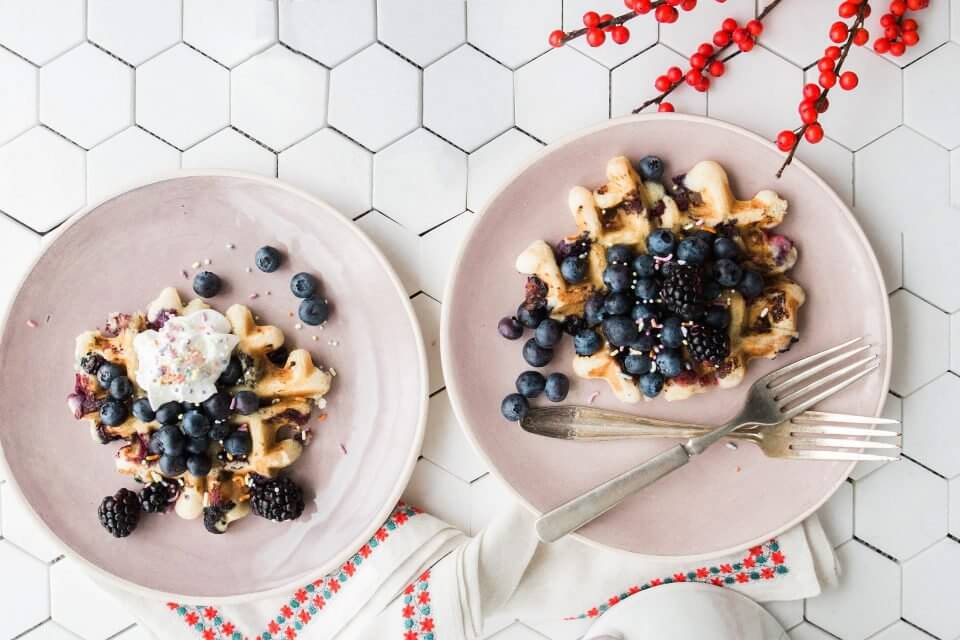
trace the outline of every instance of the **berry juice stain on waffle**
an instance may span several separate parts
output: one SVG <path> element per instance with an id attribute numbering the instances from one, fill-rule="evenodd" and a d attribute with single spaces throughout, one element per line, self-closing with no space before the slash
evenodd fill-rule
<path id="1" fill-rule="evenodd" d="M 573 337 L 575 354 L 572 368 L 578 377 L 605 380 L 618 400 L 629 403 L 661 396 L 672 402 L 717 388 L 731 388 L 741 383 L 751 358 L 774 358 L 799 338 L 797 311 L 806 298 L 803 289 L 787 275 L 799 256 L 792 240 L 774 231 L 787 213 L 787 202 L 768 189 L 743 202 L 734 198 L 725 170 L 717 163 L 706 159 L 672 180 L 669 188 L 663 183 L 664 163 L 654 155 L 642 158 L 636 171 L 628 158 L 620 156 L 607 163 L 607 183 L 592 191 L 579 185 L 570 191 L 568 203 L 579 231 L 554 245 L 535 240 L 516 260 L 516 269 L 527 276 L 524 299 L 514 316 L 501 319 L 498 329 L 504 338 L 520 339 L 526 327 L 535 331 L 522 347 L 523 359 L 534 368 L 547 367 L 564 333 Z M 528 411 L 528 400 L 547 390 L 550 401 L 563 401 L 570 383 L 558 372 L 546 378 L 538 371 L 527 371 L 517 379 L 517 392 L 504 398 L 500 409 L 507 420 L 520 420 Z M 562 393 L 551 394 L 546 382 L 562 377 Z"/>
<path id="2" fill-rule="evenodd" d="M 218 275 L 204 270 L 193 279 L 193 291 L 200 297 L 184 302 L 175 288 L 165 288 L 144 313 L 112 314 L 105 329 L 86 332 L 77 337 L 75 389 L 67 399 L 72 415 L 89 423 L 93 439 L 101 444 L 124 441 L 115 456 L 116 471 L 144 484 L 139 494 L 125 488 L 102 500 L 98 513 L 102 526 L 115 537 L 126 537 L 136 528 L 141 514 L 173 511 L 184 519 L 201 519 L 210 533 L 224 533 L 230 523 L 252 513 L 277 522 L 299 518 L 304 508 L 303 489 L 278 473 L 295 462 L 310 439 L 309 421 L 313 406 L 323 409 L 333 375 L 317 367 L 306 349 L 287 350 L 282 330 L 274 326 L 257 324 L 249 308 L 235 303 L 221 315 L 202 299 L 215 297 L 223 286 Z M 299 272 L 290 280 L 291 293 L 301 299 L 298 318 L 307 325 L 322 325 L 329 316 L 329 304 L 319 293 L 319 283 L 313 275 Z M 273 247 L 262 247 L 255 256 L 256 267 L 267 273 L 277 270 L 283 256 Z"/>

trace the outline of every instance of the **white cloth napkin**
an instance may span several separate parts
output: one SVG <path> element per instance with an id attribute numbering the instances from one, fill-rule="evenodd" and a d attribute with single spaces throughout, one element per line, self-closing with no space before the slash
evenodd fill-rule
<path id="1" fill-rule="evenodd" d="M 288 596 L 214 607 L 198 603 L 161 603 L 104 584 L 143 625 L 145 631 L 161 639 L 208 640 L 348 639 L 353 640 L 472 640 L 517 618 L 533 623 L 554 640 L 579 638 L 595 618 L 625 598 L 657 585 L 677 581 L 700 581 L 738 590 L 757 601 L 790 600 L 818 595 L 823 586 L 835 583 L 839 572 L 834 554 L 816 515 L 767 543 L 734 555 L 697 563 L 644 559 L 626 552 L 593 547 L 569 538 L 548 546 L 537 541 L 532 514 L 517 505 L 508 505 L 481 534 L 472 539 L 432 516 L 401 503 L 377 534 L 338 570 L 296 590 Z"/>

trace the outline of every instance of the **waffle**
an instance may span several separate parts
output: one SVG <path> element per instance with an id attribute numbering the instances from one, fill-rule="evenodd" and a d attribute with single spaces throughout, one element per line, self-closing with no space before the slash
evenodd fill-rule
<path id="1" fill-rule="evenodd" d="M 208 451 L 212 461 L 211 471 L 205 476 L 197 477 L 186 471 L 175 478 L 166 477 L 157 466 L 158 457 L 148 451 L 149 436 L 161 426 L 157 421 L 143 423 L 132 416 L 118 426 L 107 426 L 100 421 L 98 405 L 107 395 L 94 376 L 83 372 L 79 361 L 87 354 L 94 353 L 123 367 L 135 387 L 135 397 L 145 394 L 136 384 L 137 359 L 133 346 L 134 337 L 143 330 L 159 328 L 170 317 L 184 315 L 210 307 L 199 298 L 184 303 L 175 288 L 165 288 L 147 308 L 147 313 L 113 314 L 104 329 L 85 332 L 76 339 L 76 386 L 71 407 L 76 417 L 87 423 L 95 441 L 102 443 L 124 440 L 114 459 L 118 472 L 144 483 L 174 481 L 180 487 L 174 511 L 188 520 L 199 517 L 206 506 L 234 503 L 221 519 L 225 525 L 248 514 L 250 488 L 255 475 L 271 477 L 297 460 L 309 438 L 308 422 L 313 406 L 325 407 L 324 396 L 330 389 L 331 374 L 317 367 L 308 351 L 300 349 L 290 352 L 283 367 L 273 364 L 266 356 L 283 345 L 284 337 L 281 329 L 268 325 L 257 325 L 249 308 L 234 304 L 225 314 L 238 341 L 237 352 L 245 366 L 244 379 L 230 391 L 251 390 L 261 399 L 262 408 L 249 415 L 232 414 L 228 420 L 235 428 L 246 429 L 251 434 L 252 448 L 250 455 L 235 459 L 225 453 L 220 442 L 212 441 Z"/>
<path id="2" fill-rule="evenodd" d="M 677 233 L 701 229 L 715 233 L 723 232 L 738 243 L 748 265 L 764 277 L 764 289 L 761 295 L 747 302 L 736 290 L 724 290 L 718 301 L 730 310 L 730 354 L 717 367 L 703 362 L 674 378 L 666 379 L 663 394 L 667 400 L 680 400 L 716 387 L 731 388 L 743 381 L 748 362 L 754 358 L 772 358 L 789 347 L 798 337 L 798 310 L 806 298 L 803 289 L 786 275 L 798 259 L 797 249 L 789 239 L 772 231 L 786 216 L 788 203 L 772 190 L 762 190 L 749 200 L 737 200 L 731 190 L 727 174 L 718 163 L 708 160 L 697 163 L 689 172 L 674 179 L 675 187 L 670 193 L 658 182 L 642 180 L 626 157 L 618 156 L 607 162 L 607 183 L 592 191 L 580 185 L 571 189 L 568 201 L 578 232 L 563 239 L 567 245 L 589 239 L 588 278 L 581 284 L 569 285 L 561 275 L 554 249 L 545 241 L 534 241 L 516 260 L 516 270 L 540 281 L 551 317 L 560 320 L 583 313 L 585 302 L 593 295 L 604 290 L 602 274 L 606 266 L 606 247 L 628 243 L 638 252 L 645 252 L 647 236 L 657 228 L 667 228 Z M 633 404 L 643 398 L 633 378 L 623 372 L 608 342 L 602 349 L 590 356 L 574 356 L 573 368 L 578 377 L 606 380 L 617 399 Z"/>

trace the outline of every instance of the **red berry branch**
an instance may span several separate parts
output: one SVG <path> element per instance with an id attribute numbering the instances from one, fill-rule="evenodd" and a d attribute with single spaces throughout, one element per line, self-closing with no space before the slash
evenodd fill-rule
<path id="1" fill-rule="evenodd" d="M 918 24 L 914 19 L 905 17 L 907 11 L 918 11 L 926 8 L 930 0 L 895 0 L 889 4 L 889 12 L 880 17 L 880 25 L 884 30 L 883 35 L 875 41 L 873 47 L 876 52 L 882 54 L 889 53 L 896 57 L 902 56 L 908 47 L 916 45 L 919 41 Z"/>

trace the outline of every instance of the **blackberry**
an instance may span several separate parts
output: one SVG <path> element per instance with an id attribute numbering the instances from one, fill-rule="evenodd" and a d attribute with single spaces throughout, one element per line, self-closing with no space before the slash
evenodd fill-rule
<path id="1" fill-rule="evenodd" d="M 171 484 L 164 482 L 156 482 L 147 485 L 139 492 L 139 500 L 140 506 L 144 512 L 151 513 L 161 513 L 170 505 L 174 495 L 174 488 Z"/>
<path id="2" fill-rule="evenodd" d="M 692 358 L 697 361 L 718 365 L 729 355 L 729 336 L 725 330 L 701 324 L 694 324 L 687 332 L 687 348 Z"/>
<path id="3" fill-rule="evenodd" d="M 251 491 L 251 506 L 253 513 L 272 521 L 279 522 L 298 518 L 302 514 L 304 507 L 303 491 L 287 476 L 275 479 L 257 478 Z"/>
<path id="4" fill-rule="evenodd" d="M 121 538 L 130 535 L 138 525 L 140 514 L 140 502 L 136 493 L 126 488 L 121 488 L 112 496 L 105 497 L 101 502 L 98 509 L 98 516 L 101 524 L 113 537 Z"/>
<path id="5" fill-rule="evenodd" d="M 703 291 L 704 287 L 702 274 L 699 268 L 692 265 L 678 265 L 669 271 L 664 280 L 661 290 L 661 297 L 665 306 L 669 310 L 685 319 L 694 319 L 702 313 L 704 308 Z"/>
<path id="6" fill-rule="evenodd" d="M 569 335 L 574 336 L 587 326 L 586 322 L 582 316 L 570 315 L 563 320 L 563 332 Z"/>
<path id="7" fill-rule="evenodd" d="M 88 352 L 80 359 L 80 368 L 86 373 L 90 375 L 95 375 L 101 366 L 105 361 L 103 357 L 96 353 L 92 352 Z"/>
<path id="8" fill-rule="evenodd" d="M 221 534 L 226 532 L 229 523 L 226 517 L 227 513 L 236 505 L 232 502 L 228 501 L 214 506 L 208 506 L 203 509 L 203 521 L 205 529 L 209 532 L 215 534 Z"/>

